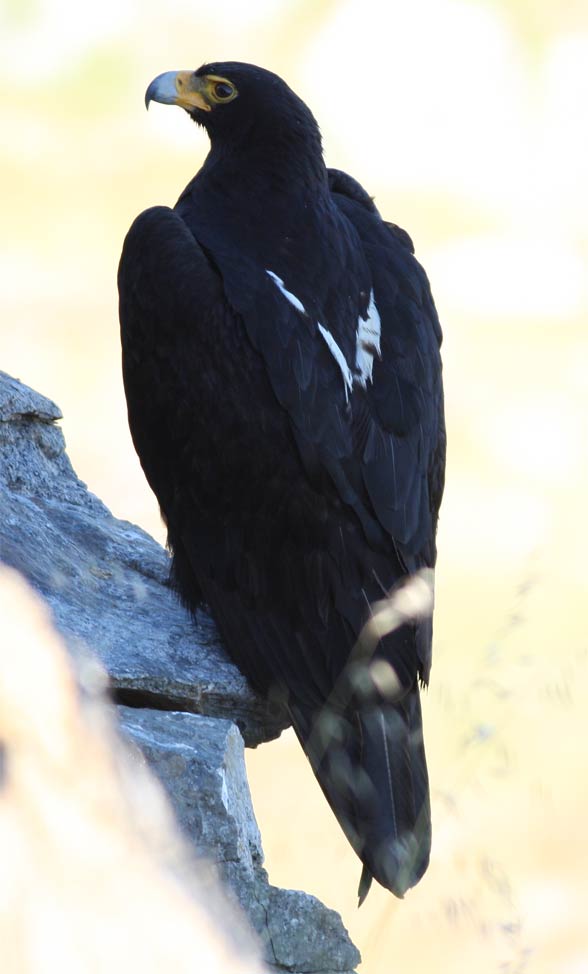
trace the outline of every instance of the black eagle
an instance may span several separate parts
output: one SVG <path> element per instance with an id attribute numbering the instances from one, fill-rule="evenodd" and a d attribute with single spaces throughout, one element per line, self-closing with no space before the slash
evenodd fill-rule
<path id="1" fill-rule="evenodd" d="M 167 72 L 150 83 L 145 99 L 182 106 L 209 133 L 211 152 L 174 207 L 153 206 L 135 220 L 124 243 L 118 276 L 124 380 L 132 438 L 146 476 L 159 501 L 173 555 L 172 580 L 188 609 L 208 603 L 231 656 L 259 692 L 279 692 L 327 799 L 363 865 L 360 902 L 373 878 L 399 896 L 420 879 L 428 864 L 432 828 L 418 686 L 430 677 L 432 620 L 406 623 L 380 641 L 374 656 L 393 667 L 395 692 L 383 692 L 377 681 L 349 679 L 347 664 L 374 602 L 413 573 L 436 564 L 435 534 L 444 478 L 445 440 L 440 354 L 441 332 L 427 277 L 414 256 L 409 235 L 381 218 L 371 198 L 352 177 L 324 166 L 319 128 L 308 107 L 274 74 L 249 64 L 209 63 L 194 72 Z"/>

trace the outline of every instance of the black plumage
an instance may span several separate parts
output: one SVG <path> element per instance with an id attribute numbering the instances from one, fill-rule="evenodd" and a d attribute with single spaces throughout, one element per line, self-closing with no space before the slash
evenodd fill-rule
<path id="1" fill-rule="evenodd" d="M 375 655 L 391 663 L 400 683 L 392 696 L 349 680 L 346 665 L 374 602 L 416 570 L 436 564 L 435 532 L 443 488 L 445 445 L 440 355 L 441 331 L 427 279 L 406 232 L 382 220 L 370 196 L 348 174 L 324 168 L 319 129 L 309 109 L 277 76 L 249 64 L 223 63 L 158 77 L 146 97 L 183 106 L 209 133 L 212 149 L 174 208 L 153 207 L 136 218 L 125 240 L 119 271 L 123 373 L 132 439 L 167 526 L 174 584 L 189 609 L 208 602 L 232 658 L 261 693 L 279 692 L 326 796 L 364 866 L 360 895 L 365 895 L 372 876 L 399 896 L 427 869 L 430 845 L 430 809 L 418 686 L 429 679 L 431 620 L 407 623 L 381 641 Z"/>

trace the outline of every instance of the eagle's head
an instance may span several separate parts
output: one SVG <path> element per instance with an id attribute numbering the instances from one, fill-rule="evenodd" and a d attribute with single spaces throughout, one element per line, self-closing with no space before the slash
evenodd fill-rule
<path id="1" fill-rule="evenodd" d="M 217 62 L 206 64 L 194 71 L 167 71 L 154 79 L 146 91 L 145 99 L 147 107 L 151 101 L 177 105 L 185 109 L 195 121 L 206 129 L 213 145 L 233 146 L 243 143 L 260 142 L 277 146 L 298 141 L 313 143 L 320 150 L 320 135 L 317 123 L 308 107 L 278 75 L 254 65 L 238 62 Z"/>

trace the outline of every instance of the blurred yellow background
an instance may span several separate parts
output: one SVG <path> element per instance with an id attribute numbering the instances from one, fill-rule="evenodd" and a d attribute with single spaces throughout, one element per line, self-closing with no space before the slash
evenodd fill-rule
<path id="1" fill-rule="evenodd" d="M 448 482 L 440 526 L 434 669 L 424 708 L 433 799 L 434 852 L 426 879 L 400 903 L 379 889 L 356 911 L 359 866 L 338 829 L 291 734 L 248 755 L 253 794 L 272 882 L 313 892 L 339 911 L 364 955 L 364 974 L 444 973 L 581 974 L 588 972 L 588 638 L 587 634 L 588 348 L 588 3 L 584 0 L 391 0 L 255 0 L 197 5 L 186 0 L 103 0 L 95 5 L 56 0 L 2 0 L 0 7 L 1 150 L 0 367 L 55 399 L 64 412 L 63 426 L 75 470 L 117 515 L 138 522 L 163 541 L 156 504 L 145 484 L 128 435 L 120 372 L 115 276 L 122 239 L 134 215 L 152 203 L 172 204 L 207 152 L 206 136 L 180 111 L 157 105 L 146 115 L 142 98 L 148 82 L 161 71 L 225 59 L 254 61 L 280 73 L 310 105 L 323 129 L 327 163 L 350 171 L 374 195 L 383 215 L 409 230 L 431 279 L 446 337 L 444 351 L 449 439 Z"/>

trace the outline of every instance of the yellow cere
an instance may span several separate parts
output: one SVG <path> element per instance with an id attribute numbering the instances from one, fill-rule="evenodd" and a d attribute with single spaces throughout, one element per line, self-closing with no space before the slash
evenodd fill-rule
<path id="1" fill-rule="evenodd" d="M 203 86 L 202 79 L 195 76 L 193 72 L 189 71 L 178 71 L 175 77 L 175 87 L 178 94 L 176 102 L 180 107 L 187 108 L 191 108 L 195 107 L 205 111 L 210 111 L 212 106 L 207 101 L 202 91 Z"/>

